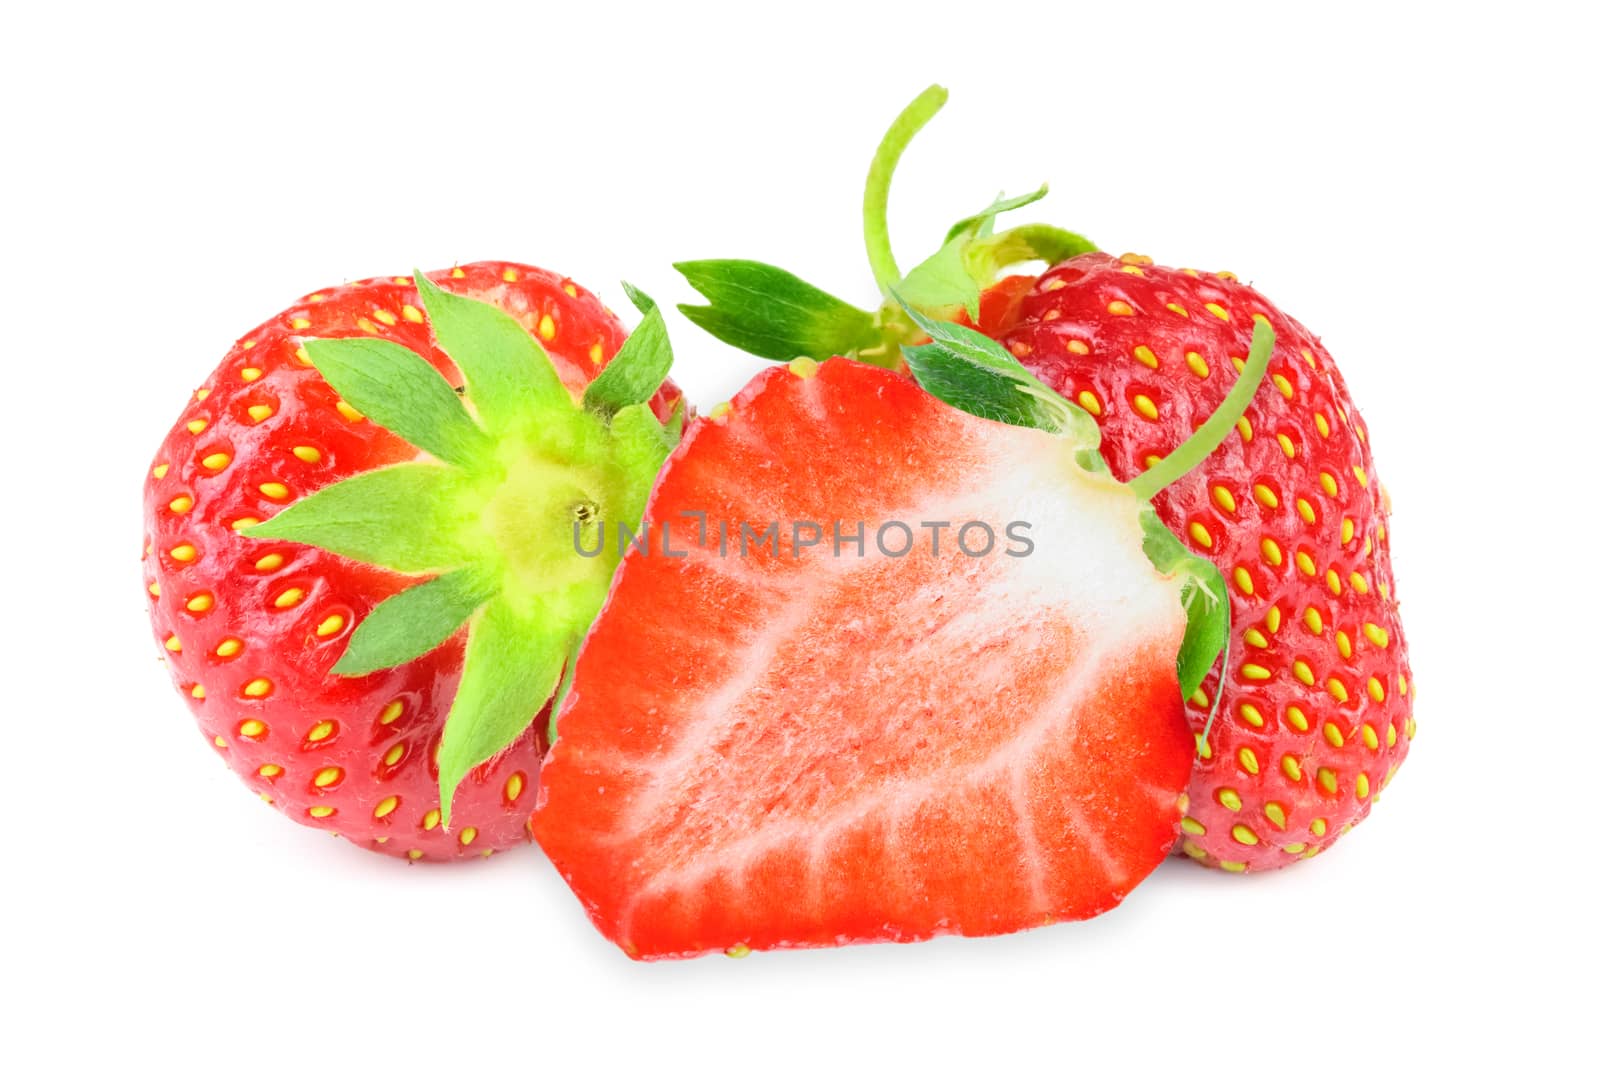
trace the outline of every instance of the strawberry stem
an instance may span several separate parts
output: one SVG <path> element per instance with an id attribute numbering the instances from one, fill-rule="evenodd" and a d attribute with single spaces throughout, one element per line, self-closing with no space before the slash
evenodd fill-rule
<path id="1" fill-rule="evenodd" d="M 1264 318 L 1257 318 L 1247 359 L 1238 379 L 1220 405 L 1188 439 L 1154 466 L 1130 481 L 1128 485 L 1142 501 L 1147 501 L 1192 470 L 1219 446 L 1244 413 L 1263 379 L 1275 342 L 1275 333 Z"/>
<path id="2" fill-rule="evenodd" d="M 942 86 L 934 85 L 925 90 L 900 113 L 882 139 L 874 156 L 868 173 L 863 202 L 864 234 L 868 257 L 875 280 L 885 300 L 891 300 L 891 289 L 902 280 L 891 249 L 887 221 L 887 204 L 893 173 L 904 150 L 915 135 L 945 104 L 948 94 Z"/>

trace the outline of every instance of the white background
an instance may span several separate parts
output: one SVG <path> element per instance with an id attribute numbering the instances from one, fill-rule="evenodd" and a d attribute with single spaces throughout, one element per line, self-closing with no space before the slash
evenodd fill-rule
<path id="1" fill-rule="evenodd" d="M 145 4 L 18 6 L 0 39 L 3 140 L 4 552 L 0 1057 L 11 1063 L 122 1063 L 142 1052 L 172 1064 L 582 1064 L 610 1061 L 1353 1063 L 1469 1051 L 1532 1063 L 1595 1063 L 1585 1025 L 1594 1008 L 1595 592 L 1596 257 L 1594 36 L 1570 4 L 1347 5 L 919 4 L 892 16 L 858 4 L 615 7 L 212 4 L 182 13 Z M 935 79 L 952 87 L 952 103 L 904 160 L 892 218 L 902 264 L 920 258 L 952 218 L 1049 177 L 1053 197 L 1029 212 L 1162 262 L 1236 271 L 1322 335 L 1352 384 L 1396 504 L 1392 543 L 1419 693 L 1414 753 L 1370 821 L 1328 854 L 1278 875 L 1237 878 L 1169 862 L 1124 906 L 1099 920 L 1002 938 L 635 965 L 595 934 L 551 867 L 532 849 L 455 867 L 405 866 L 286 822 L 243 789 L 202 743 L 155 657 L 138 576 L 140 494 L 147 461 L 186 397 L 238 335 L 312 287 L 480 258 L 522 259 L 571 273 L 624 309 L 623 276 L 670 304 L 689 296 L 671 261 L 724 254 L 769 258 L 858 301 L 873 293 L 857 232 L 858 186 L 879 131 L 906 100 Z M 673 317 L 679 381 L 702 408 L 728 396 L 757 367 Z"/>

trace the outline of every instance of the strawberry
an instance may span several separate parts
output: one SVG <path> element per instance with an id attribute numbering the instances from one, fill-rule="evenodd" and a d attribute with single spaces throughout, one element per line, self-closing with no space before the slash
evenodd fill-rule
<path id="1" fill-rule="evenodd" d="M 693 425 L 663 471 L 645 512 L 646 539 L 626 557 L 581 655 L 542 778 L 534 834 L 603 933 L 634 957 L 648 958 L 1003 932 L 1097 914 L 1115 905 L 1164 858 L 1176 841 L 1193 749 L 1182 706 L 1227 639 L 1227 603 L 1220 574 L 1182 549 L 1143 503 L 1223 437 L 1260 380 L 1272 338 L 1265 327 L 1235 394 L 1167 464 L 1123 485 L 1098 457 L 1095 421 L 1044 387 L 993 342 L 965 328 L 921 320 L 935 341 L 906 353 L 924 386 L 860 362 L 800 360 L 762 373 L 725 408 Z"/>
<path id="2" fill-rule="evenodd" d="M 1171 452 L 1227 392 L 1257 322 L 1271 323 L 1278 341 L 1269 369 L 1273 386 L 1256 397 L 1222 447 L 1154 502 L 1158 515 L 1180 539 L 1227 574 L 1234 629 L 1227 662 L 1189 702 L 1197 751 L 1182 849 L 1196 860 L 1231 871 L 1270 870 L 1317 854 L 1365 816 L 1409 750 L 1413 689 L 1389 560 L 1388 513 L 1362 420 L 1330 355 L 1311 332 L 1233 276 L 1157 267 L 1147 256 L 1107 257 L 1081 236 L 1034 224 L 994 233 L 995 216 L 1036 201 L 1046 190 L 1000 202 L 954 225 L 937 253 L 902 277 L 889 248 L 884 212 L 894 167 L 911 136 L 944 104 L 945 92 L 934 86 L 909 106 L 886 137 L 870 171 L 864 208 L 868 255 L 887 302 L 875 314 L 853 307 L 780 270 L 750 261 L 697 261 L 678 267 L 711 304 L 683 309 L 690 318 L 731 344 L 774 358 L 840 354 L 899 368 L 901 345 L 919 337 L 899 299 L 932 316 L 978 325 L 1047 385 L 1084 407 L 1101 427 L 1101 454 L 1115 476 L 1130 477 Z M 1000 276 L 1001 269 L 1028 260 L 1051 265 L 1042 276 Z"/>
<path id="3" fill-rule="evenodd" d="M 559 275 L 514 263 L 478 263 L 426 276 L 374 279 L 316 291 L 242 337 L 193 398 L 158 450 L 145 491 L 145 573 L 152 623 L 172 675 L 210 744 L 253 789 L 292 819 L 337 833 L 366 848 L 416 860 L 479 856 L 526 840 L 544 739 L 534 723 L 608 587 L 616 553 L 585 559 L 571 551 L 573 512 L 635 519 L 673 434 L 657 422 L 680 404 L 675 388 L 661 381 L 670 357 L 656 310 L 631 339 L 595 296 Z"/>

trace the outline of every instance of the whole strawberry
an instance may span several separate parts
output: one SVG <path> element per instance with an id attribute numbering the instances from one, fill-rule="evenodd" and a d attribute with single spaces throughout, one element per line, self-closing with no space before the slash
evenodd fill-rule
<path id="1" fill-rule="evenodd" d="M 1217 565 L 1228 580 L 1234 634 L 1226 663 L 1189 702 L 1198 751 L 1182 828 L 1185 854 L 1231 871 L 1271 869 L 1315 855 L 1364 817 L 1405 756 L 1413 732 L 1411 679 L 1389 563 L 1387 507 L 1372 460 L 1366 429 L 1330 356 L 1313 335 L 1232 276 L 1158 267 L 1143 256 L 1109 257 L 1078 235 L 1040 224 L 994 232 L 996 216 L 1039 199 L 1045 191 L 1001 201 L 953 226 L 938 252 L 902 276 L 889 249 L 884 213 L 893 169 L 907 142 L 944 103 L 945 92 L 935 86 L 912 103 L 887 135 L 869 173 L 865 204 L 867 250 L 886 303 L 875 313 L 853 307 L 778 269 L 746 260 L 697 261 L 678 267 L 711 304 L 683 309 L 690 318 L 729 343 L 772 358 L 841 354 L 898 369 L 902 347 L 923 337 L 897 303 L 976 327 L 1000 341 L 1033 375 L 1093 415 L 1102 432 L 1101 455 L 1118 478 L 1129 478 L 1158 462 L 1189 436 L 1235 382 L 1258 318 L 1277 332 L 1267 380 L 1223 445 L 1193 472 L 1154 498 L 1157 514 L 1190 550 Z M 1006 266 L 1031 260 L 1053 265 L 1039 278 L 999 275 Z"/>
<path id="2" fill-rule="evenodd" d="M 631 339 L 596 297 L 556 274 L 515 263 L 477 263 L 425 276 L 372 279 L 314 292 L 241 338 L 194 397 L 158 450 L 145 490 L 145 576 L 153 626 L 174 679 L 210 744 L 255 791 L 294 820 L 339 834 L 364 847 L 414 860 L 479 856 L 526 841 L 545 733 L 535 723 L 605 594 L 617 555 L 574 553 L 574 527 L 604 516 L 634 520 L 676 433 L 659 423 L 680 401 L 663 378 L 670 354 L 655 310 Z"/>

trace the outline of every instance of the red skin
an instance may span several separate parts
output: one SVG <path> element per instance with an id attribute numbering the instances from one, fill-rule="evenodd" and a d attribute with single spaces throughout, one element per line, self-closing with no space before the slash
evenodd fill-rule
<path id="1" fill-rule="evenodd" d="M 1113 472 L 1125 481 L 1180 444 L 1221 401 L 1237 375 L 1229 360 L 1247 354 L 1254 314 L 1265 315 L 1278 334 L 1266 381 L 1248 409 L 1249 437 L 1241 427 L 1196 470 L 1153 501 L 1164 522 L 1196 553 L 1215 562 L 1229 583 L 1234 620 L 1227 685 L 1191 784 L 1183 849 L 1198 861 L 1235 870 L 1272 870 L 1321 851 L 1363 817 L 1404 758 L 1414 727 L 1407 647 L 1397 612 L 1387 537 L 1388 513 L 1361 418 L 1330 355 L 1305 328 L 1230 275 L 1199 274 L 1154 266 L 1146 257 L 1114 257 L 1096 253 L 1068 260 L 1038 278 L 1007 278 L 985 293 L 979 327 L 996 338 L 1047 385 L 1092 410 L 1103 431 L 1102 453 Z M 1190 724 L 1200 733 L 1210 710 L 1203 698 L 1190 703 Z M 1189 351 L 1202 357 L 1210 372 L 1203 378 L 1188 366 Z M 1157 407 L 1153 420 L 1135 406 L 1141 394 Z M 1146 346 L 1159 367 L 1140 362 L 1135 347 Z M 1232 494 L 1233 512 L 1217 502 L 1218 487 Z M 1297 659 L 1309 670 L 1312 684 L 1295 677 Z M 1227 321 L 1206 310 L 1209 303 L 1228 311 Z M 1321 634 L 1306 618 L 1310 608 L 1320 617 Z M 1201 692 L 1216 694 L 1215 670 Z M 1306 552 L 1311 574 L 1303 572 L 1297 552 Z M 1310 508 L 1310 521 L 1298 514 L 1300 499 Z M 1124 315 L 1110 312 L 1114 300 L 1127 306 Z M 1276 436 L 1288 439 L 1292 460 Z"/>
<path id="2" fill-rule="evenodd" d="M 699 521 L 682 522 L 684 511 L 703 510 L 732 531 L 780 516 L 837 519 L 934 516 L 942 505 L 1019 468 L 1042 472 L 1037 432 L 976 420 L 932 398 L 908 378 L 848 360 L 828 360 L 811 376 L 780 367 L 759 374 L 719 417 L 696 421 L 662 472 L 646 512 L 651 551 L 630 553 L 588 638 L 542 779 L 536 837 L 602 932 L 631 956 L 649 958 L 1004 932 L 1096 914 L 1114 906 L 1171 851 L 1192 751 L 1173 665 L 1185 622 L 1174 594 L 1133 629 L 1093 630 L 1087 605 L 1055 598 L 1021 612 L 1014 594 L 1035 574 L 1000 557 L 914 552 L 899 561 L 870 557 L 845 576 L 827 553 L 795 554 L 787 532 L 773 557 L 693 549 Z M 967 514 L 1012 519 L 1014 501 L 1002 492 Z M 660 524 L 672 522 L 671 547 L 695 559 L 665 556 Z"/>
<path id="3" fill-rule="evenodd" d="M 460 380 L 454 366 L 434 344 L 410 277 L 364 280 L 312 293 L 239 339 L 191 401 L 158 450 L 145 491 L 145 576 L 154 634 L 206 740 L 249 786 L 295 821 L 334 832 L 365 848 L 417 861 L 477 857 L 527 841 L 543 742 L 543 720 L 460 784 L 448 833 L 437 822 L 438 788 L 433 756 L 461 672 L 463 635 L 410 664 L 355 679 L 330 675 L 353 629 L 378 602 L 416 581 L 307 546 L 243 538 L 232 529 L 236 521 L 264 520 L 288 504 L 356 473 L 416 458 L 416 448 L 358 415 L 340 413 L 335 392 L 297 353 L 301 339 L 378 335 L 420 352 L 455 384 Z M 553 273 L 519 264 L 484 261 L 428 275 L 443 288 L 498 304 L 536 335 L 546 315 L 555 334 L 540 339 L 575 395 L 596 375 L 625 339 L 625 329 L 594 295 Z M 680 394 L 669 382 L 653 403 L 663 417 Z M 222 454 L 228 461 L 214 472 L 202 461 Z M 261 490 L 263 484 L 287 488 L 281 500 Z M 170 506 L 180 496 L 193 501 L 181 514 Z M 293 449 L 315 448 L 304 460 Z"/>

